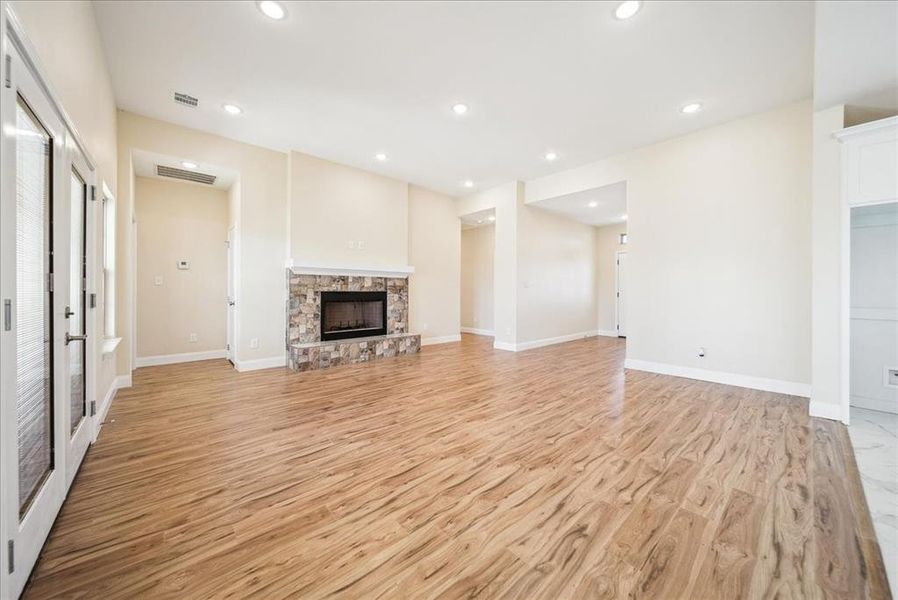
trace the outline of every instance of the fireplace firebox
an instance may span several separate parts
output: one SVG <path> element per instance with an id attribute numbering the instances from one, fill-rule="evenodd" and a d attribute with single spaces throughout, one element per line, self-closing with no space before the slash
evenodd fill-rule
<path id="1" fill-rule="evenodd" d="M 320 328 L 322 341 L 386 335 L 387 327 L 387 292 L 333 292 L 323 291 L 321 295 Z"/>

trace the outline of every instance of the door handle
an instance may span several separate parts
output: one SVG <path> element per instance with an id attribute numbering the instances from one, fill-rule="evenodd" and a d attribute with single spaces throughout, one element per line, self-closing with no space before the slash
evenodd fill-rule
<path id="1" fill-rule="evenodd" d="M 227 302 L 229 306 L 233 306 L 235 305 L 235 301 L 230 299 L 229 298 Z"/>
<path id="2" fill-rule="evenodd" d="M 65 337 L 65 345 L 69 345 L 71 342 L 78 341 L 82 341 L 82 342 L 87 340 L 87 334 L 79 335 L 75 335 L 73 336 L 66 332 Z"/>

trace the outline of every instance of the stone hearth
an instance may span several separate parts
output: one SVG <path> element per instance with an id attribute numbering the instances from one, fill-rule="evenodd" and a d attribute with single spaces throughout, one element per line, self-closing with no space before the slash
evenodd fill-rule
<path id="1" fill-rule="evenodd" d="M 408 277 L 381 277 L 309 274 L 297 273 L 287 268 L 288 297 L 286 337 L 289 367 L 297 372 L 419 352 L 420 347 L 420 335 L 408 333 Z M 387 335 L 367 338 L 353 338 L 341 340 L 321 341 L 321 291 L 387 291 Z"/>

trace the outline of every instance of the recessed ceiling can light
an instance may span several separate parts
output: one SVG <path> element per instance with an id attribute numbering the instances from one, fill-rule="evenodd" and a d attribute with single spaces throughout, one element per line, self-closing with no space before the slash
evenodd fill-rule
<path id="1" fill-rule="evenodd" d="M 699 112 L 702 108 L 703 105 L 700 103 L 690 103 L 683 106 L 680 111 L 685 114 L 693 114 Z"/>
<path id="2" fill-rule="evenodd" d="M 627 214 L 623 214 L 625 215 L 622 215 L 621 219 L 624 221 L 626 221 L 628 218 Z"/>
<path id="3" fill-rule="evenodd" d="M 459 115 L 462 115 L 468 112 L 469 108 L 467 104 L 461 103 L 457 103 L 452 106 L 452 111 Z"/>
<path id="4" fill-rule="evenodd" d="M 490 215 L 487 220 L 491 222 L 495 222 L 496 218 L 497 217 Z"/>
<path id="5" fill-rule="evenodd" d="M 557 153 L 553 151 L 552 151 L 545 153 L 545 159 L 548 161 L 553 161 L 557 159 L 558 157 Z"/>
<path id="6" fill-rule="evenodd" d="M 463 182 L 463 186 L 466 188 L 472 188 L 474 184 L 475 183 L 471 180 L 467 180 Z"/>
<path id="7" fill-rule="evenodd" d="M 375 155 L 375 159 L 382 162 L 387 160 L 387 156 L 385 153 L 381 152 L 376 154 Z"/>
<path id="8" fill-rule="evenodd" d="M 280 3 L 273 0 L 264 0 L 259 2 L 258 1 L 258 6 L 262 13 L 275 20 L 281 20 L 286 16 L 286 12 L 284 8 Z"/>
<path id="9" fill-rule="evenodd" d="M 598 202 L 594 201 L 590 201 L 588 204 L 589 209 L 590 208 L 594 208 L 598 206 Z"/>
<path id="10" fill-rule="evenodd" d="M 477 220 L 477 221 L 478 224 L 482 224 L 483 222 L 483 220 Z"/>
<path id="11" fill-rule="evenodd" d="M 243 112 L 242 108 L 234 104 L 227 103 L 222 105 L 223 110 L 231 115 L 238 115 Z"/>
<path id="12" fill-rule="evenodd" d="M 182 161 L 181 165 L 185 168 L 190 169 L 196 169 L 198 165 L 196 163 L 189 161 Z"/>
<path id="13" fill-rule="evenodd" d="M 635 0 L 628 0 L 618 5 L 618 6 L 615 10 L 615 17 L 620 20 L 626 20 L 636 15 L 641 8 L 642 2 Z"/>

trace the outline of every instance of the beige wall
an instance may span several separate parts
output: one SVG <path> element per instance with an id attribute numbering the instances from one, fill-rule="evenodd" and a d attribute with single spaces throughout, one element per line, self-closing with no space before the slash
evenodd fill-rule
<path id="1" fill-rule="evenodd" d="M 222 350 L 226 347 L 226 319 L 227 261 L 225 241 L 228 227 L 228 192 L 198 184 L 184 183 L 137 177 L 135 189 L 135 214 L 137 225 L 137 358 Z M 176 267 L 179 260 L 189 260 L 189 269 L 181 270 Z M 197 334 L 196 342 L 190 342 L 190 334 Z M 162 277 L 162 285 L 156 285 L 156 277 Z"/>
<path id="2" fill-rule="evenodd" d="M 810 340 L 811 106 L 807 101 L 741 119 L 527 183 L 527 202 L 626 180 L 628 190 L 629 290 L 627 359 L 775 380 L 805 394 L 810 380 Z M 697 357 L 699 347 L 706 347 L 706 358 Z"/>
<path id="3" fill-rule="evenodd" d="M 405 182 L 297 152 L 291 152 L 289 156 L 290 200 L 289 212 L 290 226 L 290 255 L 298 265 L 305 264 L 335 266 L 371 266 L 394 267 L 408 265 L 409 185 Z"/>
<path id="4" fill-rule="evenodd" d="M 461 243 L 461 327 L 493 332 L 494 318 L 494 300 L 493 295 L 494 275 L 495 225 L 488 225 L 462 230 Z"/>
<path id="5" fill-rule="evenodd" d="M 459 288 L 460 284 L 460 222 L 457 216 L 454 198 L 410 184 L 408 188 L 408 236 L 409 262 L 416 270 L 410 278 L 410 329 L 421 334 L 423 343 L 452 340 L 460 334 Z"/>
<path id="6" fill-rule="evenodd" d="M 237 314 L 237 362 L 239 369 L 284 364 L 285 306 L 285 262 L 287 206 L 287 159 L 285 154 L 126 112 L 120 110 L 118 120 L 119 174 L 127 174 L 131 171 L 131 151 L 137 149 L 160 154 L 189 158 L 197 162 L 220 166 L 239 173 L 239 196 L 228 203 L 238 205 L 236 266 L 238 271 Z M 124 324 L 123 335 L 130 344 L 132 312 L 130 306 L 133 274 L 130 268 L 131 227 L 130 221 L 133 204 L 133 177 L 122 175 L 119 179 L 119 200 L 122 209 L 119 215 L 119 254 L 124 257 L 119 290 L 120 322 Z M 130 355 L 119 352 L 120 369 L 128 370 L 131 366 Z M 258 347 L 252 348 L 252 340 L 258 340 Z"/>
<path id="7" fill-rule="evenodd" d="M 518 210 L 518 242 L 517 343 L 522 344 L 565 336 L 594 334 L 597 323 L 596 295 L 595 228 L 535 207 L 523 205 Z"/>
<path id="8" fill-rule="evenodd" d="M 627 251 L 627 245 L 620 244 L 620 234 L 628 232 L 626 223 L 596 227 L 596 262 L 597 276 L 596 280 L 597 326 L 600 334 L 611 335 L 616 335 L 616 289 L 615 280 L 616 272 L 615 268 L 616 252 Z"/>
<path id="9" fill-rule="evenodd" d="M 104 183 L 115 193 L 116 187 L 116 110 L 111 81 L 109 76 L 91 3 L 84 1 L 58 2 L 34 2 L 14 1 L 11 6 L 38 56 L 41 68 L 95 163 L 98 191 Z M 98 365 L 96 387 L 98 405 L 112 385 L 116 374 L 115 357 L 101 355 L 102 336 L 96 336 L 89 342 L 94 362 Z M 100 294 L 98 306 L 94 313 L 95 331 L 102 332 L 106 309 Z M 98 251 L 95 261 L 97 272 L 102 272 L 102 256 Z M 101 230 L 97 226 L 96 247 L 101 248 Z M 97 225 L 102 224 L 102 214 L 97 214 Z"/>

